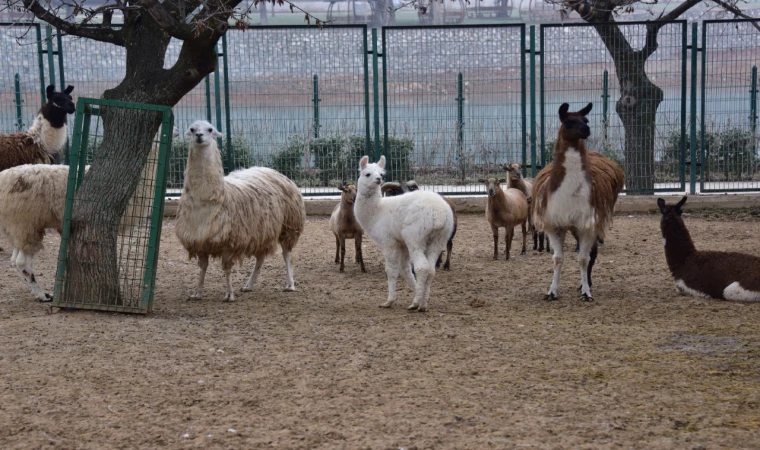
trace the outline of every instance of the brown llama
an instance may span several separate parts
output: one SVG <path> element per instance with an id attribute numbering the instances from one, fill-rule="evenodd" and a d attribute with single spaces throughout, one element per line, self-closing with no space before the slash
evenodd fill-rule
<path id="1" fill-rule="evenodd" d="M 494 244 L 493 260 L 498 260 L 498 227 L 506 228 L 505 241 L 506 239 L 505 259 L 509 260 L 515 225 L 521 225 L 523 237 L 521 254 L 526 254 L 526 239 L 527 235 L 526 228 L 528 213 L 528 203 L 526 197 L 520 190 L 512 188 L 502 189 L 499 183 L 505 183 L 506 179 L 489 178 L 485 180 L 478 180 L 486 184 L 488 196 L 486 211 L 486 217 L 492 229 Z"/>
<path id="2" fill-rule="evenodd" d="M 657 199 L 657 203 L 662 214 L 661 227 L 666 260 L 670 271 L 675 280 L 677 292 L 683 295 L 747 302 L 760 302 L 760 257 L 734 252 L 712 251 L 697 251 L 681 216 L 681 208 L 688 199 L 685 195 L 676 205 L 667 205 L 662 198 Z"/>
<path id="3" fill-rule="evenodd" d="M 338 188 L 341 192 L 341 200 L 334 209 L 329 220 L 329 227 L 336 239 L 336 248 L 335 263 L 340 265 L 339 272 L 344 272 L 344 263 L 346 248 L 345 243 L 346 239 L 354 239 L 355 245 L 355 260 L 360 266 L 362 272 L 366 273 L 362 252 L 362 245 L 363 229 L 355 218 L 353 205 L 356 197 L 356 186 L 352 184 L 350 185 L 344 181 Z"/>
<path id="4" fill-rule="evenodd" d="M 611 225 L 615 203 L 624 184 L 625 176 L 621 168 L 613 162 L 597 153 L 587 150 L 585 143 L 590 134 L 587 116 L 592 107 L 591 103 L 578 112 L 570 113 L 568 103 L 563 103 L 559 109 L 560 126 L 555 146 L 554 160 L 537 175 L 533 188 L 533 221 L 538 231 L 544 231 L 552 242 L 554 249 L 553 259 L 554 267 L 553 281 L 544 299 L 556 301 L 564 256 L 563 250 L 566 231 L 572 232 L 579 241 L 579 264 L 581 271 L 581 301 L 593 301 L 590 277 L 597 253 L 597 239 L 604 239 L 606 230 Z"/>
<path id="5" fill-rule="evenodd" d="M 507 172 L 507 187 L 518 189 L 526 196 L 528 203 L 528 229 L 531 234 L 533 242 L 533 251 L 537 250 L 540 252 L 544 252 L 544 238 L 545 236 L 543 232 L 537 232 L 532 218 L 532 192 L 534 179 L 523 177 L 521 172 L 522 166 L 517 163 L 503 165 L 503 169 Z M 549 243 L 547 239 L 546 246 L 546 252 L 550 252 Z"/>

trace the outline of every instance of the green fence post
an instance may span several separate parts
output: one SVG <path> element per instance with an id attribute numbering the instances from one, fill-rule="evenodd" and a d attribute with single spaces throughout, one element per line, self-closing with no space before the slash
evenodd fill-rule
<path id="1" fill-rule="evenodd" d="M 226 148 L 228 155 L 232 155 L 233 153 L 232 133 L 231 126 L 231 110 L 230 99 L 229 76 L 229 72 L 227 52 L 228 51 L 226 35 L 225 33 L 222 37 L 222 55 L 224 87 L 224 99 L 225 117 L 226 143 Z M 172 117 L 172 129 L 173 127 L 173 115 Z"/>
<path id="2" fill-rule="evenodd" d="M 23 113 L 21 92 L 20 81 L 20 77 L 17 72 L 14 77 L 15 95 L 16 110 L 17 120 L 17 128 L 19 131 L 23 131 Z"/>
<path id="3" fill-rule="evenodd" d="M 457 77 L 457 89 L 458 95 L 456 99 L 457 101 L 457 143 L 458 155 L 461 160 L 463 153 L 463 129 L 464 125 L 463 116 L 463 105 L 464 101 L 463 94 L 463 77 L 461 71 Z"/>
<path id="4" fill-rule="evenodd" d="M 692 30 L 691 57 L 691 100 L 690 111 L 691 115 L 690 122 L 690 194 L 696 194 L 696 188 L 697 162 L 696 154 L 697 150 L 696 146 L 697 134 L 696 126 L 697 112 L 697 107 L 696 103 L 697 95 L 697 72 L 698 32 L 697 23 L 692 23 Z M 702 122 L 702 137 L 700 146 L 703 157 L 704 141 L 704 122 Z M 702 97 L 702 114 L 704 114 L 704 91 Z M 702 164 L 702 182 L 704 182 L 704 164 Z M 703 87 L 704 89 L 704 64 L 702 67 Z"/>
<path id="5" fill-rule="evenodd" d="M 602 106 L 602 112 L 603 116 L 602 120 L 603 128 L 603 140 L 607 142 L 608 134 L 608 102 L 609 98 L 608 89 L 608 71 L 609 70 L 605 69 L 603 75 L 603 92 L 601 96 L 603 101 Z"/>
<path id="6" fill-rule="evenodd" d="M 527 177 L 527 138 L 526 134 L 527 130 L 526 91 L 526 74 L 525 27 L 524 23 L 521 27 L 520 48 L 522 49 L 521 54 L 521 137 L 522 159 L 522 175 Z M 531 165 L 534 166 L 534 160 L 531 160 Z"/>
<path id="7" fill-rule="evenodd" d="M 365 151 L 368 155 L 371 139 L 370 114 L 369 85 L 369 71 L 367 33 L 367 29 L 365 24 L 363 31 L 363 52 L 364 74 L 364 90 L 365 112 Z"/>
<path id="8" fill-rule="evenodd" d="M 219 52 L 218 45 L 216 45 L 214 50 L 217 57 L 217 64 L 214 71 L 214 89 L 216 120 L 216 126 L 217 130 L 222 129 L 222 117 L 221 98 L 220 94 L 221 90 L 220 85 L 220 77 L 218 60 L 219 56 Z M 226 173 L 232 172 L 232 156 L 231 152 L 227 152 L 227 166 Z M 220 136 L 217 140 L 218 149 L 224 148 L 222 139 Z"/>
<path id="9" fill-rule="evenodd" d="M 754 136 L 756 132 L 757 118 L 757 111 L 756 107 L 757 101 L 757 66 L 753 66 L 751 73 L 750 103 L 750 126 L 753 136 Z"/>
<path id="10" fill-rule="evenodd" d="M 681 117 L 680 121 L 681 125 L 680 160 L 679 174 L 681 189 L 686 190 L 686 158 L 686 150 L 687 104 L 687 94 L 688 86 L 687 73 L 688 23 L 682 22 L 682 35 L 681 68 L 682 72 L 681 77 Z M 691 101 L 697 101 L 693 97 Z"/>
<path id="11" fill-rule="evenodd" d="M 63 51 L 62 38 L 60 30 L 58 30 L 57 35 L 57 46 L 58 50 L 54 53 L 58 56 L 59 78 L 60 86 L 61 92 L 66 88 L 64 68 L 64 55 Z"/>
<path id="12" fill-rule="evenodd" d="M 319 105 L 320 101 L 319 96 L 318 75 L 314 73 L 313 78 L 313 100 L 312 98 L 313 106 L 314 135 L 315 139 L 319 138 L 320 119 L 319 118 Z"/>
<path id="13" fill-rule="evenodd" d="M 48 25 L 46 28 L 46 50 L 48 62 L 49 83 L 53 85 L 55 84 L 55 75 L 54 56 L 52 40 L 52 28 Z"/>
<path id="14" fill-rule="evenodd" d="M 380 133 L 379 110 L 379 78 L 378 61 L 377 28 L 372 28 L 372 43 L 373 65 L 373 90 L 374 112 L 374 161 L 378 160 L 380 156 L 380 149 L 379 145 Z M 386 126 L 385 133 L 385 141 L 384 152 L 388 159 L 387 150 L 387 135 L 388 131 Z M 385 63 L 383 69 L 385 76 Z M 387 167 L 391 166 L 387 161 Z M 385 45 L 385 41 L 383 38 L 383 45 Z"/>
<path id="15" fill-rule="evenodd" d="M 46 91 L 43 59 L 42 36 L 40 24 L 35 24 L 36 35 L 37 39 L 38 61 L 38 65 L 40 85 L 40 92 L 41 96 L 40 99 L 41 105 L 46 104 Z"/>
<path id="16" fill-rule="evenodd" d="M 531 142 L 532 176 L 535 177 L 538 171 L 536 141 L 536 82 L 535 59 L 536 54 L 535 49 L 535 26 L 531 24 L 530 29 L 530 91 L 531 103 L 530 138 Z M 542 147 L 540 156 L 541 166 L 543 168 L 545 158 L 543 154 L 543 136 L 541 142 Z M 541 111 L 543 112 L 543 91 L 542 89 L 541 102 Z M 541 75 L 543 82 L 543 71 Z M 542 123 L 543 121 L 543 114 L 542 115 Z M 541 42 L 543 46 L 543 39 Z"/>
<path id="17" fill-rule="evenodd" d="M 211 76 L 210 74 L 205 77 L 205 81 L 206 93 L 205 92 L 206 100 L 206 112 L 207 120 L 210 124 L 212 121 L 212 116 L 211 93 L 211 84 L 210 80 Z"/>

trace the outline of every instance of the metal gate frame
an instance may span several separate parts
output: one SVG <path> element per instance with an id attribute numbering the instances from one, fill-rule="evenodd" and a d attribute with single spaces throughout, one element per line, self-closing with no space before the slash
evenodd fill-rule
<path id="1" fill-rule="evenodd" d="M 437 29 L 450 29 L 457 30 L 487 28 L 492 29 L 498 29 L 519 28 L 521 35 L 520 53 L 521 81 L 521 150 L 523 172 L 525 176 L 527 169 L 527 96 L 526 55 L 531 53 L 530 49 L 526 47 L 526 25 L 522 23 L 502 23 L 498 24 L 446 25 L 427 26 L 419 25 L 382 27 L 382 53 L 377 53 L 376 48 L 376 30 L 373 29 L 373 58 L 373 79 L 378 80 L 377 58 L 382 58 L 383 131 L 383 143 L 382 154 L 387 157 L 388 153 L 388 89 L 387 80 L 388 60 L 387 45 L 388 41 L 387 30 L 420 29 L 428 30 Z M 449 192 L 437 192 L 442 195 L 478 195 L 483 194 L 482 185 L 467 185 L 468 190 Z M 458 111 L 459 135 L 461 136 L 464 123 L 461 103 L 464 99 L 460 90 L 457 100 L 460 102 Z M 378 100 L 375 98 L 375 135 L 378 136 L 379 126 Z M 375 150 L 375 159 L 379 158 L 379 152 L 376 139 Z M 393 179 L 389 170 L 387 180 Z M 478 190 L 471 189 L 476 186 L 482 188 Z"/>

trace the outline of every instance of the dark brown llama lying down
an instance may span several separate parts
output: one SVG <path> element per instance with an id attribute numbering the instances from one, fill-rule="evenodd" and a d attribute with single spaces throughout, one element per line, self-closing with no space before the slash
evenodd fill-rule
<path id="1" fill-rule="evenodd" d="M 678 294 L 746 302 L 760 302 L 760 257 L 734 252 L 706 251 L 697 251 L 681 216 L 681 208 L 688 198 L 684 196 L 676 205 L 667 205 L 662 198 L 657 199 L 657 203 L 662 214 L 661 227 L 667 263 L 675 281 Z"/>

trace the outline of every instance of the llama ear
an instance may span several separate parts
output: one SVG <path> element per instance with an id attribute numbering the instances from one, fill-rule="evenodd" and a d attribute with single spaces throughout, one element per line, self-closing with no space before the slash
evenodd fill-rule
<path id="1" fill-rule="evenodd" d="M 662 214 L 664 214 L 665 210 L 665 202 L 662 198 L 658 198 L 657 200 L 657 204 Z"/>
<path id="2" fill-rule="evenodd" d="M 687 198 L 687 196 L 685 196 L 675 205 L 675 209 L 679 216 L 682 213 L 681 208 L 686 202 Z"/>
<path id="3" fill-rule="evenodd" d="M 569 103 L 563 103 L 559 108 L 559 118 L 561 122 L 563 122 L 567 119 L 569 107 Z"/>
<path id="4" fill-rule="evenodd" d="M 68 95 L 69 94 L 74 90 L 74 86 L 70 85 L 64 90 L 64 93 Z"/>
<path id="5" fill-rule="evenodd" d="M 48 85 L 46 89 L 46 95 L 48 99 L 55 93 L 55 86 L 51 84 L 52 85 Z"/>
<path id="6" fill-rule="evenodd" d="M 361 158 L 359 165 L 360 170 L 362 170 L 366 168 L 368 163 L 368 156 L 366 155 Z"/>
<path id="7" fill-rule="evenodd" d="M 580 114 L 584 116 L 588 114 L 591 111 L 593 104 L 590 102 L 587 106 L 578 112 L 578 114 Z"/>
<path id="8" fill-rule="evenodd" d="M 386 160 L 384 155 L 381 155 L 380 159 L 377 164 L 380 168 L 384 169 L 385 168 Z"/>
<path id="9" fill-rule="evenodd" d="M 214 128 L 212 128 L 212 132 L 211 133 L 212 137 L 217 138 L 222 137 L 222 133 L 221 133 L 217 130 Z"/>

